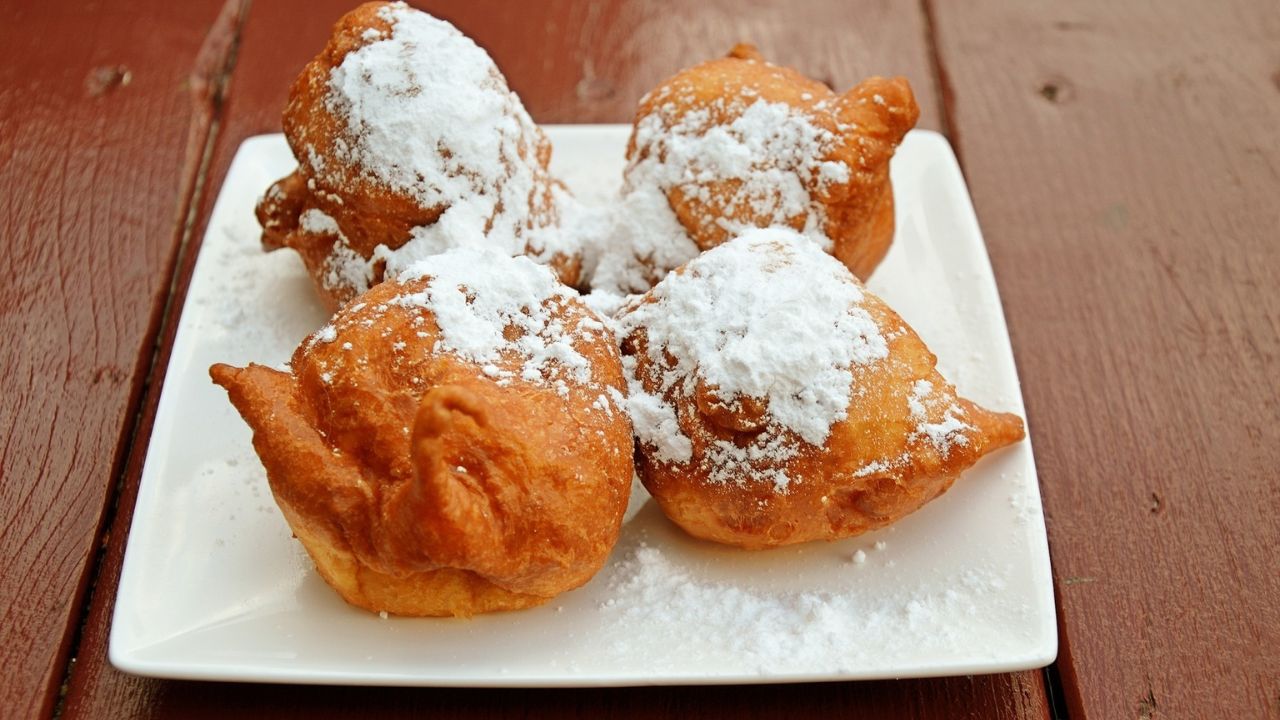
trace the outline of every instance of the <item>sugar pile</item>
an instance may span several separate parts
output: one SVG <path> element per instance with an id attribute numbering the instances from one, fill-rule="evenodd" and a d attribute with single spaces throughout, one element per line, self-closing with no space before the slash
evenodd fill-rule
<path id="1" fill-rule="evenodd" d="M 477 364 L 485 375 L 507 386 L 514 378 L 555 388 L 562 395 L 568 395 L 569 382 L 583 387 L 592 383 L 591 365 L 576 346 L 584 342 L 613 342 L 604 324 L 589 315 L 570 320 L 566 307 L 579 299 L 577 292 L 560 283 L 546 266 L 540 265 L 523 256 L 510 256 L 479 244 L 469 244 L 426 258 L 407 269 L 391 282 L 406 289 L 392 299 L 370 308 L 365 302 L 350 303 L 309 339 L 310 344 L 338 342 L 344 328 L 356 322 L 367 327 L 393 307 L 428 311 L 439 329 L 439 337 L 429 350 L 433 353 L 449 353 Z M 610 414 L 622 397 L 600 388 L 601 410 Z M 519 362 L 519 373 L 504 368 L 513 358 Z M 407 287 L 425 278 L 424 287 Z M 402 352 L 405 343 L 397 343 L 393 349 Z"/>
<path id="2" fill-rule="evenodd" d="M 591 213 L 585 212 L 575 216 L 579 222 L 566 225 L 565 230 L 583 249 L 583 267 L 594 294 L 612 298 L 646 291 L 670 271 L 698 255 L 699 250 L 671 208 L 668 198 L 659 186 L 652 184 L 641 184 L 623 193 L 611 207 Z"/>
<path id="3" fill-rule="evenodd" d="M 680 189 L 684 195 L 723 207 L 721 214 L 700 218 L 703 223 L 719 224 L 730 236 L 754 227 L 788 225 L 794 218 L 803 218 L 803 234 L 827 247 L 830 242 L 821 229 L 826 217 L 812 195 L 824 193 L 830 184 L 848 182 L 851 170 L 841 162 L 822 159 L 839 140 L 834 134 L 813 124 L 805 113 L 785 103 L 757 99 L 744 106 L 741 98 L 718 99 L 715 106 L 684 112 L 674 103 L 666 103 L 637 123 L 635 134 L 636 153 L 645 158 L 628 168 L 628 181 L 634 185 L 653 183 L 664 189 Z M 747 223 L 735 220 L 734 215 L 748 210 L 754 221 Z M 737 114 L 728 124 L 716 119 L 728 112 Z M 710 197 L 713 191 L 730 191 L 724 199 Z"/>
<path id="4" fill-rule="evenodd" d="M 521 256 L 509 257 L 480 246 L 460 247 L 418 262 L 399 276 L 401 285 L 422 277 L 430 278 L 423 292 L 400 295 L 394 302 L 400 306 L 424 308 L 432 312 L 442 334 L 439 349 L 486 366 L 485 374 L 503 378 L 504 370 L 487 368 L 500 361 L 502 353 L 515 353 L 524 360 L 521 378 L 536 383 L 556 364 L 578 383 L 586 383 L 590 376 L 590 364 L 573 346 L 574 334 L 565 325 L 559 312 L 567 301 L 578 298 L 576 292 L 558 282 L 549 269 Z M 515 339 L 506 338 L 511 328 L 516 328 Z M 586 334 L 589 323 L 579 333 Z"/>
<path id="5" fill-rule="evenodd" d="M 869 364 L 888 356 L 888 343 L 863 305 L 864 291 L 844 266 L 801 235 L 786 229 L 754 229 L 697 257 L 682 273 L 670 275 L 651 290 L 650 302 L 636 303 L 620 314 L 619 325 L 624 337 L 644 332 L 647 367 L 627 358 L 632 381 L 630 406 L 638 439 L 654 448 L 662 461 L 687 463 L 692 453 L 690 441 L 681 431 L 670 396 L 692 398 L 700 387 L 729 408 L 746 398 L 765 403 L 770 430 L 756 435 L 745 448 L 726 442 L 712 446 L 712 467 L 756 460 L 783 460 L 792 447 L 777 430 L 788 430 L 810 445 L 823 445 L 832 424 L 846 418 L 851 395 L 854 366 Z M 770 478 L 784 490 L 788 479 L 775 475 Z M 649 388 L 636 377 L 638 371 L 649 379 Z"/>
<path id="6" fill-rule="evenodd" d="M 333 167 L 310 147 L 305 159 L 324 186 L 341 186 L 346 172 L 357 171 L 367 179 L 413 198 L 423 208 L 446 208 L 434 223 L 412 229 L 408 242 L 395 250 L 381 245 L 368 260 L 353 252 L 340 236 L 327 280 L 350 283 L 358 292 L 368 287 L 357 283 L 378 263 L 393 277 L 418 260 L 475 238 L 513 255 L 527 252 L 544 260 L 560 252 L 577 252 L 569 236 L 546 229 L 554 223 L 560 205 L 569 202 L 568 195 L 551 180 L 537 157 L 546 140 L 487 53 L 450 24 L 396 2 L 379 10 L 379 16 L 391 25 L 389 32 L 369 28 L 362 39 L 367 43 L 350 53 L 330 72 L 324 105 L 345 124 L 334 144 L 341 167 Z"/>
<path id="7" fill-rule="evenodd" d="M 626 170 L 626 185 L 612 217 L 609 233 L 583 234 L 592 286 L 616 292 L 642 292 L 668 272 L 696 255 L 699 249 L 672 209 L 670 195 L 677 191 L 700 206 L 691 221 L 733 236 L 752 228 L 798 225 L 801 233 L 827 250 L 832 243 L 825 233 L 826 214 L 817 198 L 834 183 L 848 182 L 851 169 L 842 162 L 822 159 L 839 140 L 833 133 L 812 123 L 804 112 L 784 103 L 770 103 L 749 94 L 716 99 L 710 106 L 688 110 L 670 101 L 638 120 L 634 133 L 635 152 Z"/>
<path id="8" fill-rule="evenodd" d="M 730 236 L 754 227 L 791 226 L 827 249 L 825 207 L 817 199 L 832 185 L 847 182 L 852 170 L 842 162 L 824 159 L 840 139 L 789 104 L 766 102 L 747 91 L 692 110 L 668 101 L 638 121 L 634 132 L 636 153 L 625 172 L 626 188 L 608 208 L 586 208 L 552 179 L 539 161 L 545 139 L 486 52 L 448 23 L 397 2 L 378 11 L 390 31 L 366 30 L 363 46 L 347 54 L 329 75 L 325 109 L 345 124 L 335 144 L 338 163 L 328 163 L 308 145 L 304 159 L 324 186 L 337 187 L 349 171 L 413 198 L 423 208 L 447 208 L 437 221 L 412 229 L 405 243 L 395 249 L 380 244 L 368 259 L 354 250 L 332 220 L 312 219 L 314 228 L 329 228 L 337 239 L 322 280 L 332 288 L 347 287 L 360 293 L 383 272 L 392 278 L 417 261 L 480 236 L 481 241 L 512 255 L 526 253 L 543 262 L 581 254 L 584 280 L 610 309 L 618 307 L 614 298 L 647 290 L 671 270 L 695 257 L 700 249 L 671 206 L 674 192 L 695 202 L 700 209 L 685 219 Z"/>

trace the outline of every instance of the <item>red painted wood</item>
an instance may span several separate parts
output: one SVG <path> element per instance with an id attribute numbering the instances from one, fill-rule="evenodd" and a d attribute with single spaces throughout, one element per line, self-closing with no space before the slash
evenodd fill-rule
<path id="1" fill-rule="evenodd" d="M 911 718 L 946 720 L 1047 718 L 1038 673 L 967 678 L 827 684 L 550 690 L 486 690 L 247 685 L 167 681 L 112 683 L 109 698 L 98 697 L 90 704 L 68 703 L 66 717 L 137 717 L 194 720 L 234 717 L 379 719 L 428 717 L 485 720 L 514 717 L 532 720 L 619 720 L 709 718 L 741 720 L 835 718 Z"/>
<path id="2" fill-rule="evenodd" d="M 845 716 L 947 718 L 1046 718 L 1048 713 L 1041 673 L 895 682 L 732 688 L 659 688 L 604 690 L 511 691 L 261 686 L 163 681 L 132 677 L 110 668 L 105 656 L 110 617 L 140 469 L 171 337 L 167 335 L 128 468 L 122 496 L 65 706 L 65 718 L 134 717 L 414 717 L 421 716 L 569 718 Z M 740 39 L 753 39 L 771 56 L 844 87 L 871 73 L 904 73 L 915 81 L 928 125 L 936 127 L 939 117 L 923 18 L 918 8 L 901 4 L 820 2 L 792 12 L 765 4 L 746 7 L 725 2 L 668 7 L 650 3 L 607 3 L 595 10 L 582 3 L 516 4 L 485 2 L 432 4 L 431 10 L 453 21 L 490 50 L 540 122 L 627 122 L 640 94 L 677 68 L 720 53 Z M 208 191 L 200 198 L 198 236 L 233 153 L 245 136 L 279 130 L 279 116 L 289 84 L 304 62 L 322 46 L 330 25 L 349 4 L 331 2 L 312 3 L 258 2 L 244 27 L 241 48 L 209 175 Z M 177 299 L 184 295 L 193 255 L 178 272 Z"/>
<path id="3" fill-rule="evenodd" d="M 1059 665 L 1072 718 L 1280 718 L 1280 521 L 1280 138 L 1280 5 L 1274 2 L 1018 3 L 984 0 L 964 3 L 932 2 L 938 48 L 954 98 L 951 119 L 1003 296 L 1036 445 L 1065 639 Z"/>
<path id="4" fill-rule="evenodd" d="M 174 3 L 139 0 L 126 12 L 102 3 L 6 3 L 0 25 L 0 273 L 0 410 L 0 655 L 0 716 L 25 717 L 50 713 L 65 671 L 68 649 L 79 626 L 85 589 L 98 555 L 101 523 L 117 482 L 169 284 L 186 204 L 208 128 L 209 107 L 190 74 L 207 63 L 197 57 L 222 0 Z"/>

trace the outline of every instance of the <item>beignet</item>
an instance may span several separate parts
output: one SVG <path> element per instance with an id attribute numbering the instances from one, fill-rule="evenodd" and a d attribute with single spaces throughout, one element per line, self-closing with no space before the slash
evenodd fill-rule
<path id="1" fill-rule="evenodd" d="M 285 134 L 299 168 L 270 187 L 256 208 L 266 248 L 290 247 L 300 253 L 322 296 L 333 308 L 423 258 L 463 242 L 480 242 L 512 255 L 526 254 L 552 266 L 564 283 L 577 284 L 581 254 L 558 229 L 562 206 L 573 201 L 565 188 L 548 171 L 552 148 L 487 53 L 450 24 L 400 3 L 370 2 L 340 18 L 324 50 L 306 66 L 293 85 L 283 119 Z"/>
<path id="2" fill-rule="evenodd" d="M 584 583 L 601 567 L 618 536 L 632 481 L 632 434 L 623 405 L 624 378 L 614 336 L 571 290 L 557 282 L 547 267 L 470 245 L 430 257 L 347 304 L 294 352 L 289 373 L 253 364 L 244 369 L 214 364 L 211 374 L 253 430 L 255 445 L 278 505 L 324 577 L 350 604 L 402 615 L 463 615 L 532 606 Z"/>
<path id="3" fill-rule="evenodd" d="M 595 284 L 640 293 L 684 261 L 752 228 L 788 227 L 811 238 L 862 279 L 869 277 L 889 248 L 894 234 L 893 196 L 888 164 L 897 146 L 919 118 L 919 109 L 906 79 L 871 77 L 842 95 L 792 69 L 767 63 L 753 46 L 739 44 L 727 56 L 683 70 L 647 94 L 639 105 L 628 149 L 618 235 L 633 246 L 633 253 L 590 262 Z M 624 222 L 631 215 L 642 222 Z"/>
<path id="4" fill-rule="evenodd" d="M 618 318 L 630 390 L 629 406 L 637 437 L 637 468 L 642 482 L 670 518 L 693 536 L 752 549 L 851 536 L 891 524 L 944 492 L 962 472 L 988 453 L 1023 438 L 1023 423 L 1016 415 L 992 412 L 959 397 L 935 369 L 936 359 L 907 323 L 857 281 L 848 269 L 806 238 L 787 228 L 749 231 L 698 256 L 623 309 Z"/>

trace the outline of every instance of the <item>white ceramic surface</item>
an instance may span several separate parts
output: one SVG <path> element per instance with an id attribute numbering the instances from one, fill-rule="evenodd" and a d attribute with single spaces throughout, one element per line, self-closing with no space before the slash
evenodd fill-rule
<path id="1" fill-rule="evenodd" d="M 1052 662 L 1057 644 L 1047 543 L 1030 441 L 1002 451 L 975 466 L 944 496 L 890 529 L 845 541 L 750 553 L 692 541 L 670 525 L 640 489 L 609 564 L 592 582 L 537 609 L 461 620 L 383 618 L 348 606 L 322 582 L 275 506 L 248 430 L 206 371 L 212 362 L 281 364 L 301 339 L 327 319 L 297 258 L 291 252 L 261 253 L 253 207 L 261 192 L 295 164 L 281 135 L 252 137 L 240 147 L 216 204 L 185 303 L 144 471 L 119 589 L 110 642 L 110 660 L 121 670 L 160 677 L 314 683 L 467 686 L 569 686 L 813 681 L 967 674 L 1028 669 Z M 1023 413 L 1021 395 L 997 291 L 963 178 L 944 137 L 915 130 L 892 161 L 898 214 L 897 242 L 869 284 L 915 328 L 939 358 L 940 370 L 967 396 L 995 409 Z M 556 172 L 584 199 L 601 200 L 617 189 L 629 126 L 552 126 Z M 665 590 L 645 593 L 644 578 L 632 578 L 642 546 L 660 552 L 662 566 L 682 574 L 686 600 L 669 600 Z M 687 612 L 688 596 L 700 601 L 696 612 Z"/>

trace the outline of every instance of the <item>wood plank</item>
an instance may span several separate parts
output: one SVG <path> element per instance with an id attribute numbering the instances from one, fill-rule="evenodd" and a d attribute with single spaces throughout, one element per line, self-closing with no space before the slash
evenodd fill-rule
<path id="1" fill-rule="evenodd" d="M 553 0 L 532 6 L 495 0 L 471 2 L 418 2 L 414 4 L 454 23 L 489 51 L 536 121 L 543 123 L 630 122 L 640 95 L 683 67 L 724 54 L 736 41 L 752 41 L 774 62 L 791 66 L 844 90 L 870 74 L 904 75 L 913 82 L 922 110 L 920 126 L 939 130 L 941 113 L 922 14 L 916 9 L 870 0 L 854 3 L 812 2 L 797 10 L 762 2 L 749 8 L 728 0 L 691 5 L 656 2 L 596 2 Z M 237 73 L 229 131 L 277 132 L 288 88 L 304 64 L 322 48 L 334 21 L 357 3 L 347 0 L 326 0 L 309 4 L 294 2 L 264 3 L 252 10 L 243 62 L 252 63 L 252 69 Z M 253 42 L 259 32 L 264 42 Z"/>
<path id="2" fill-rule="evenodd" d="M 984 0 L 968 4 L 932 3 L 941 60 L 955 97 L 951 118 L 1000 285 L 1022 378 L 1044 492 L 1065 642 L 1059 666 L 1072 719 L 1120 717 L 1277 717 L 1280 711 L 1280 566 L 1275 549 L 1280 543 L 1280 225 L 1280 4 L 1270 1 L 1014 3 Z"/>
<path id="3" fill-rule="evenodd" d="M 175 718 L 223 717 L 229 714 L 275 717 L 411 717 L 430 711 L 450 716 L 488 718 L 515 715 L 530 717 L 801 717 L 819 714 L 936 718 L 1044 718 L 1049 716 L 1040 672 L 939 680 L 762 687 L 538 691 L 395 689 L 230 685 L 152 680 L 125 675 L 108 666 L 105 650 L 119 569 L 160 381 L 156 376 L 129 466 L 119 512 L 111 536 L 64 711 L 64 718 L 130 717 Z M 517 4 L 482 2 L 431 5 L 429 9 L 453 21 L 490 50 L 540 122 L 626 122 L 638 97 L 654 83 L 681 67 L 722 51 L 740 39 L 751 39 L 776 58 L 844 87 L 873 72 L 908 74 L 916 84 L 929 126 L 937 127 L 938 113 L 922 18 L 915 7 L 877 3 L 813 3 L 804 14 L 763 6 L 745 9 L 727 2 L 668 7 L 653 3 L 610 3 L 593 10 L 584 3 Z M 235 149 L 246 136 L 277 130 L 288 87 L 303 63 L 323 45 L 330 25 L 350 4 L 330 1 L 319 3 L 261 3 L 253 8 L 245 28 L 225 120 L 199 213 L 203 224 Z M 192 269 L 189 261 L 179 272 L 178 298 L 182 297 Z M 169 332 L 158 368 L 163 369 L 172 338 Z"/>
<path id="4" fill-rule="evenodd" d="M 99 549 L 102 521 L 122 466 L 173 267 L 176 246 L 210 117 L 205 88 L 191 84 L 191 70 L 217 58 L 198 56 L 222 0 L 179 3 L 139 1 L 128 14 L 99 3 L 6 4 L 0 35 L 5 61 L 0 64 L 0 263 L 0 337 L 0 440 L 0 609 L 1 715 L 29 718 L 50 713 L 64 673 L 68 650 L 80 622 L 86 586 Z"/>
<path id="5" fill-rule="evenodd" d="M 168 681 L 143 683 L 115 689 L 122 694 L 114 703 L 98 705 L 93 709 L 109 711 L 107 715 L 93 715 L 87 706 L 68 702 L 66 717 L 134 717 L 220 720 L 229 717 L 370 719 L 436 717 L 477 720 L 517 717 L 529 720 L 619 720 L 709 718 L 744 720 L 829 717 L 884 718 L 1016 720 L 1048 717 L 1043 707 L 1043 691 L 1033 673 L 1007 676 L 828 684 L 549 690 L 439 689 L 250 685 Z"/>

